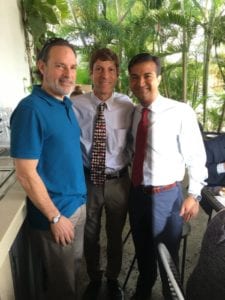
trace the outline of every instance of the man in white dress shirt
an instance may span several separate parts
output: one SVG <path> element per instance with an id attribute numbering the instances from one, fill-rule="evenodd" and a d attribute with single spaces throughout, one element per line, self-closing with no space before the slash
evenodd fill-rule
<path id="1" fill-rule="evenodd" d="M 135 110 L 132 130 L 134 157 L 132 173 L 132 183 L 129 204 L 130 221 L 138 263 L 139 273 L 135 294 L 132 299 L 145 300 L 150 299 L 151 291 L 157 276 L 157 244 L 161 242 L 165 243 L 175 261 L 178 262 L 178 253 L 183 221 L 188 221 L 198 213 L 201 190 L 207 177 L 206 158 L 203 142 L 195 114 L 191 107 L 184 103 L 165 98 L 159 94 L 158 88 L 161 79 L 160 72 L 160 62 L 158 58 L 147 53 L 140 53 L 131 59 L 128 67 L 130 79 L 130 88 L 140 103 Z M 142 171 L 139 182 L 137 176 L 138 171 L 134 165 L 138 155 L 137 151 L 138 145 L 135 145 L 137 138 L 138 129 L 138 124 L 141 118 L 143 109 L 148 110 L 147 133 Z M 181 184 L 185 171 L 187 166 L 189 177 L 189 188 L 187 198 L 183 200 Z M 165 299 L 170 299 L 166 277 L 160 267 L 160 273 L 163 285 L 163 292 Z"/>
<path id="2" fill-rule="evenodd" d="M 87 212 L 87 219 L 85 231 L 85 241 L 84 250 L 90 283 L 86 289 L 85 298 L 97 299 L 102 279 L 103 272 L 100 263 L 100 239 L 101 219 L 103 208 L 105 209 L 106 217 L 107 251 L 107 265 L 105 275 L 107 279 L 107 286 L 110 299 L 123 299 L 123 293 L 119 286 L 117 279 L 120 272 L 122 259 L 122 232 L 126 218 L 128 206 L 128 195 L 130 186 L 130 182 L 127 167 L 130 162 L 128 150 L 128 137 L 131 127 L 133 108 L 133 104 L 128 96 L 114 92 L 114 88 L 118 79 L 119 65 L 117 55 L 108 48 L 100 49 L 93 53 L 90 62 L 90 72 L 93 85 L 93 92 L 77 96 L 73 101 L 74 108 L 81 130 L 81 144 L 88 191 Z M 105 163 L 104 167 L 105 175 L 105 180 L 103 184 L 95 184 L 91 178 L 92 155 L 94 130 L 97 117 L 97 109 L 100 103 L 105 103 L 104 116 L 106 127 L 106 140 Z"/>

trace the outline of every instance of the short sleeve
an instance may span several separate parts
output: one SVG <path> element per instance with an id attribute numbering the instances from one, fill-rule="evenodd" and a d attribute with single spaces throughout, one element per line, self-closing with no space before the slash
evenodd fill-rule
<path id="1" fill-rule="evenodd" d="M 39 159 L 43 142 L 43 129 L 41 125 L 41 120 L 34 108 L 28 105 L 21 104 L 17 107 L 13 113 L 10 121 L 11 137 L 11 146 L 10 148 L 11 156 L 15 158 L 34 159 Z"/>

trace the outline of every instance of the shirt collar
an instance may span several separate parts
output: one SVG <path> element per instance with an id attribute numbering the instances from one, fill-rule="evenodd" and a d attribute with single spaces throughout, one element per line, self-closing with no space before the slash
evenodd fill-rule
<path id="1" fill-rule="evenodd" d="M 68 97 L 66 96 L 65 95 L 63 101 L 60 100 L 47 93 L 46 91 L 41 88 L 41 85 L 34 85 L 33 88 L 33 92 L 50 105 L 52 106 L 55 105 L 62 105 L 62 104 L 67 106 L 71 106 L 72 104 L 72 103 Z"/>
<path id="2" fill-rule="evenodd" d="M 165 98 L 159 94 L 155 100 L 147 107 L 150 111 L 154 112 L 158 112 L 165 108 Z M 141 112 L 144 107 L 140 103 L 137 107 L 138 111 L 140 111 Z"/>
<path id="3" fill-rule="evenodd" d="M 114 91 L 112 95 L 112 96 L 105 101 L 104 102 L 106 105 L 106 106 L 109 111 L 112 110 L 113 110 L 113 109 L 116 104 L 114 99 L 115 95 Z M 101 103 L 103 102 L 94 94 L 94 92 L 91 92 L 91 95 L 93 103 L 97 106 Z"/>

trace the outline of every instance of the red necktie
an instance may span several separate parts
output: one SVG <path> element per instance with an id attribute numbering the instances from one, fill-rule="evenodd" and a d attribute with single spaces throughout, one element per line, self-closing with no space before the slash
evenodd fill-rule
<path id="1" fill-rule="evenodd" d="M 148 127 L 148 115 L 149 111 L 146 107 L 142 109 L 142 114 L 141 119 L 138 125 L 136 137 L 135 153 L 134 156 L 132 171 L 132 182 L 134 186 L 137 186 L 141 184 L 143 179 L 143 164 L 145 156 L 146 150 L 147 139 Z"/>
<path id="2" fill-rule="evenodd" d="M 98 112 L 93 138 L 92 154 L 91 167 L 91 179 L 95 185 L 102 185 L 105 181 L 106 176 L 105 173 L 105 167 L 106 145 L 106 127 L 104 115 L 104 110 L 106 106 L 105 102 L 98 105 Z"/>

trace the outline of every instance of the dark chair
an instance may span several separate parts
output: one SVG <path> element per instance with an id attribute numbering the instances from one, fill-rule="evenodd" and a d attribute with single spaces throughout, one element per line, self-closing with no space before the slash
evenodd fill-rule
<path id="1" fill-rule="evenodd" d="M 191 227 L 190 223 L 186 223 L 186 221 L 183 225 L 182 235 L 183 245 L 182 253 L 181 266 L 181 281 L 182 285 L 184 281 L 185 267 L 186 256 L 187 244 L 187 238 L 191 231 Z M 123 284 L 122 288 L 125 289 L 131 273 L 133 269 L 136 259 L 136 255 L 134 255 L 130 266 Z M 131 228 L 125 237 L 123 243 L 124 246 L 128 239 L 131 234 Z"/>
<path id="2" fill-rule="evenodd" d="M 168 250 L 164 244 L 160 243 L 158 246 L 158 250 L 161 262 L 164 269 L 167 275 L 169 286 L 170 294 L 173 300 L 183 300 L 185 299 L 184 292 L 182 286 L 181 279 L 179 275 L 179 271 L 178 271 L 174 262 Z"/>
<path id="3" fill-rule="evenodd" d="M 202 193 L 202 199 L 200 202 L 200 204 L 201 206 L 208 216 L 208 222 L 212 219 L 213 209 L 216 213 L 225 207 L 215 198 L 215 195 L 213 191 L 214 187 L 205 186 L 202 190 L 201 195 Z"/>
<path id="4" fill-rule="evenodd" d="M 183 225 L 182 235 L 183 245 L 182 253 L 181 266 L 181 282 L 183 285 L 184 281 L 185 269 L 186 255 L 187 245 L 187 241 L 188 235 L 189 235 L 191 231 L 191 227 L 190 223 L 188 223 L 184 222 Z"/>

